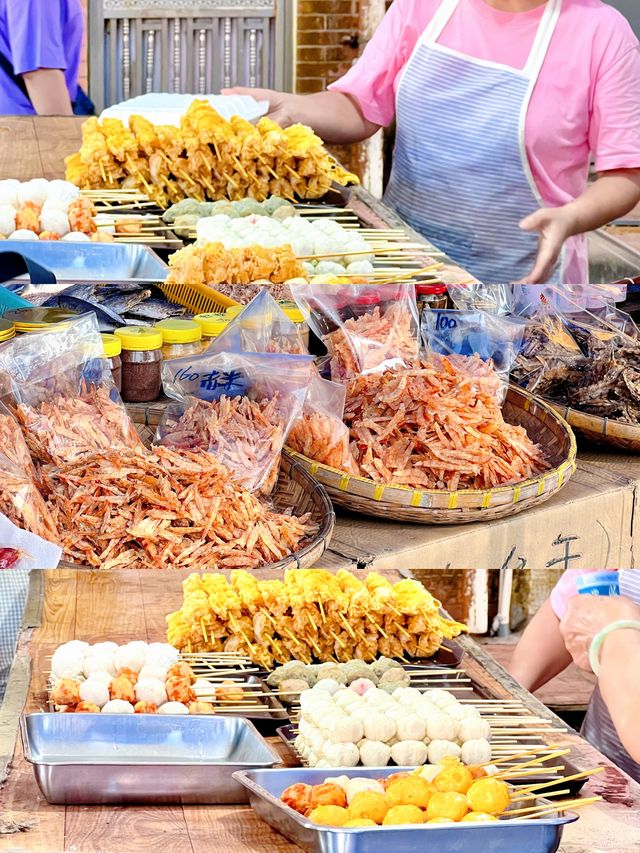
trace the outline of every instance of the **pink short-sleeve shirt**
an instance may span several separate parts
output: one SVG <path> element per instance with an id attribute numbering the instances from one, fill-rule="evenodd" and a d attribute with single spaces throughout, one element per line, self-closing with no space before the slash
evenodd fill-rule
<path id="1" fill-rule="evenodd" d="M 598 171 L 640 168 L 640 46 L 624 16 L 599 0 L 564 0 L 558 22 L 530 102 L 525 129 L 525 146 L 536 184 L 545 205 L 561 205 L 577 197 L 585 188 L 591 154 Z M 398 84 L 417 42 L 441 4 L 441 0 L 395 0 L 358 62 L 330 88 L 354 96 L 367 120 L 385 127 L 393 121 Z M 444 46 L 469 56 L 522 69 L 526 64 L 544 9 L 544 4 L 528 12 L 510 13 L 496 10 L 483 0 L 461 0 L 438 40 Z"/>

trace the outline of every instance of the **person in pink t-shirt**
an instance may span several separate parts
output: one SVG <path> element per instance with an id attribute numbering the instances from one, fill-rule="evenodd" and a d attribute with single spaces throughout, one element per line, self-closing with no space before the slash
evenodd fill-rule
<path id="1" fill-rule="evenodd" d="M 269 100 L 271 117 L 285 125 L 300 122 L 310 125 L 327 143 L 361 142 L 396 119 L 396 141 L 392 171 L 385 197 L 401 216 L 482 282 L 587 283 L 588 271 L 585 233 L 627 213 L 640 201 L 640 46 L 624 16 L 600 0 L 396 0 L 355 66 L 326 92 L 304 96 L 263 90 L 231 89 Z M 588 173 L 593 157 L 598 178 L 588 186 Z"/>

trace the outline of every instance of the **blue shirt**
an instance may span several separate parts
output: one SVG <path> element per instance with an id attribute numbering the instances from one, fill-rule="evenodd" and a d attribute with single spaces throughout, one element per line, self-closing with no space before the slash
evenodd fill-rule
<path id="1" fill-rule="evenodd" d="M 0 51 L 13 67 L 17 75 L 43 68 L 63 70 L 71 101 L 76 99 L 84 26 L 83 12 L 79 0 L 0 0 Z M 35 114 L 33 106 L 14 81 L 0 68 L 0 114 L 10 115 Z"/>

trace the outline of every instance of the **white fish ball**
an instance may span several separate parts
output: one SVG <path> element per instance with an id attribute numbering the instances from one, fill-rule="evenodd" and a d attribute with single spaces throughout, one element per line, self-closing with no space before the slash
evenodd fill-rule
<path id="1" fill-rule="evenodd" d="M 319 760 L 318 756 L 314 751 L 310 751 L 306 759 L 308 766 L 312 768 L 317 766 L 318 760 Z"/>
<path id="2" fill-rule="evenodd" d="M 384 794 L 384 788 L 381 783 L 376 780 L 363 777 L 349 778 L 344 788 L 349 806 L 357 794 L 362 792 L 369 791 Z"/>
<path id="3" fill-rule="evenodd" d="M 20 206 L 27 202 L 32 202 L 38 205 L 42 206 L 46 200 L 49 190 L 49 182 L 44 179 L 33 179 L 22 184 L 18 192 L 18 199 Z"/>
<path id="4" fill-rule="evenodd" d="M 35 241 L 39 239 L 38 235 L 32 231 L 27 229 L 18 229 L 8 236 L 8 240 L 27 241 Z"/>
<path id="5" fill-rule="evenodd" d="M 460 742 L 464 742 L 481 739 L 489 740 L 491 735 L 491 729 L 489 724 L 486 720 L 473 718 L 466 718 L 460 724 L 458 738 Z"/>
<path id="6" fill-rule="evenodd" d="M 334 777 L 328 777 L 324 779 L 323 784 L 333 784 L 338 786 L 342 788 L 346 792 L 348 784 L 352 781 L 349 776 L 344 775 Z"/>
<path id="7" fill-rule="evenodd" d="M 396 735 L 397 729 L 396 722 L 383 714 L 373 711 L 364 721 L 364 734 L 367 739 L 387 742 Z"/>
<path id="8" fill-rule="evenodd" d="M 410 713 L 402 716 L 397 722 L 397 737 L 401 740 L 418 740 L 423 741 L 426 736 L 426 726 L 424 720 L 415 714 Z"/>
<path id="9" fill-rule="evenodd" d="M 448 756 L 453 756 L 459 758 L 461 755 L 461 749 L 457 744 L 447 740 L 433 740 L 429 743 L 428 750 L 428 759 L 430 764 L 438 764 L 444 758 Z"/>
<path id="10" fill-rule="evenodd" d="M 154 663 L 158 660 L 166 661 L 168 666 L 170 666 L 178 661 L 180 654 L 178 649 L 168 643 L 153 642 L 148 645 L 147 650 L 147 663 L 150 663 L 153 657 Z"/>
<path id="11" fill-rule="evenodd" d="M 90 242 L 90 237 L 82 232 L 73 231 L 69 233 L 62 237 L 62 241 L 71 242 Z"/>
<path id="12" fill-rule="evenodd" d="M 109 702 L 110 699 L 109 686 L 98 679 L 91 678 L 80 684 L 79 693 L 81 700 L 92 703 L 101 708 Z"/>
<path id="13" fill-rule="evenodd" d="M 479 710 L 476 706 L 472 705 L 460 705 L 456 707 L 462 708 L 462 719 L 480 719 L 482 718 L 481 714 Z"/>
<path id="14" fill-rule="evenodd" d="M 458 735 L 459 729 L 459 723 L 442 713 L 438 714 L 433 714 L 429 716 L 426 722 L 427 734 L 430 740 L 444 740 L 455 741 Z"/>
<path id="15" fill-rule="evenodd" d="M 114 677 L 116 673 L 116 668 L 113 655 L 110 651 L 106 650 L 97 653 L 91 652 L 84 658 L 84 664 L 83 669 L 85 676 L 89 677 L 92 673 L 104 671 L 109 672 Z"/>
<path id="16" fill-rule="evenodd" d="M 444 709 L 453 704 L 457 704 L 457 700 L 455 696 L 445 690 L 438 688 L 433 688 L 426 691 L 424 695 L 441 709 Z"/>
<path id="17" fill-rule="evenodd" d="M 360 754 L 361 762 L 364 766 L 375 767 L 382 767 L 388 765 L 391 755 L 391 748 L 388 744 L 378 741 L 365 739 L 360 746 Z"/>
<path id="18" fill-rule="evenodd" d="M 18 199 L 18 194 L 21 186 L 21 182 L 15 179 L 7 179 L 0 181 L 0 203 L 10 205 L 16 209 L 19 207 L 20 203 Z"/>
<path id="19" fill-rule="evenodd" d="M 398 689 L 391 695 L 402 705 L 412 705 L 421 702 L 422 696 L 421 692 L 414 688 L 407 687 Z"/>
<path id="20" fill-rule="evenodd" d="M 58 650 L 53 656 L 51 666 L 53 675 L 58 679 L 67 678 L 75 678 L 83 674 L 83 655 L 72 650 L 66 651 L 62 651 Z"/>
<path id="21" fill-rule="evenodd" d="M 180 702 L 167 702 L 158 708 L 158 713 L 166 715 L 189 715 L 189 710 L 187 706 Z"/>
<path id="22" fill-rule="evenodd" d="M 115 654 L 114 659 L 114 663 L 117 670 L 124 668 L 128 668 L 138 673 L 145 663 L 147 649 L 144 643 L 142 647 L 134 643 L 129 643 L 119 648 Z"/>
<path id="23" fill-rule="evenodd" d="M 150 664 L 145 664 L 138 674 L 139 680 L 146 679 L 157 679 L 164 683 L 166 680 L 167 668 Z M 209 687 L 213 686 L 212 683 L 204 679 L 198 679 L 193 686 L 195 687 Z"/>
<path id="24" fill-rule="evenodd" d="M 448 707 L 446 711 L 447 715 L 458 722 L 462 722 L 463 719 L 467 718 L 466 710 L 466 706 L 459 704 Z"/>
<path id="25" fill-rule="evenodd" d="M 400 766 L 410 766 L 414 767 L 422 765 L 426 762 L 428 753 L 426 745 L 419 741 L 408 740 L 394 744 L 391 748 L 391 756 L 394 762 Z"/>
<path id="26" fill-rule="evenodd" d="M 57 234 L 62 237 L 66 235 L 70 230 L 69 221 L 65 212 L 61 210 L 50 209 L 45 211 L 44 208 L 40 215 L 40 226 L 42 231 L 50 231 Z"/>
<path id="27" fill-rule="evenodd" d="M 89 651 L 91 647 L 90 644 L 84 641 L 77 640 L 73 640 L 65 643 L 58 647 L 55 653 L 62 651 L 72 651 L 84 654 Z"/>
<path id="28" fill-rule="evenodd" d="M 374 269 L 372 264 L 368 261 L 353 261 L 347 265 L 346 271 L 353 274 L 360 275 L 369 275 Z"/>
<path id="29" fill-rule="evenodd" d="M 127 701 L 115 699 L 108 702 L 102 707 L 102 713 L 121 714 L 135 714 L 133 705 Z"/>
<path id="30" fill-rule="evenodd" d="M 137 701 L 142 701 L 154 703 L 157 707 L 167 702 L 167 695 L 164 682 L 161 679 L 145 677 L 147 678 L 139 678 L 134 688 Z"/>
<path id="31" fill-rule="evenodd" d="M 113 675 L 106 671 L 93 671 L 90 675 L 86 681 L 95 681 L 104 684 L 108 687 L 113 679 Z"/>
<path id="32" fill-rule="evenodd" d="M 346 709 L 352 702 L 355 697 L 352 691 L 345 687 L 343 687 L 333 695 L 333 700 L 337 706 Z"/>
<path id="33" fill-rule="evenodd" d="M 358 765 L 360 758 L 360 754 L 357 746 L 353 743 L 332 743 L 327 746 L 324 757 L 331 767 L 354 767 Z"/>
<path id="34" fill-rule="evenodd" d="M 0 235 L 7 237 L 15 231 L 16 211 L 12 206 L 4 204 L 0 204 Z"/>
<path id="35" fill-rule="evenodd" d="M 476 764 L 486 764 L 491 761 L 492 755 L 491 745 L 488 740 L 481 738 L 467 741 L 462 745 L 461 752 L 461 759 L 463 763 L 467 765 Z"/>
<path id="36" fill-rule="evenodd" d="M 323 691 L 333 695 L 339 691 L 342 686 L 336 680 L 329 678 L 321 679 L 313 686 L 312 690 L 319 691 Z"/>
<path id="37" fill-rule="evenodd" d="M 355 743 L 360 740 L 363 736 L 364 731 L 362 723 L 356 719 L 350 718 L 346 718 L 342 720 L 336 720 L 335 724 L 328 731 L 328 736 L 332 743 Z"/>

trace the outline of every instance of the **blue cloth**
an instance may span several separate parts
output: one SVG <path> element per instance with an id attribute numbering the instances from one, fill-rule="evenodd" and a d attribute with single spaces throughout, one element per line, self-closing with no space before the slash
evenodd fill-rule
<path id="1" fill-rule="evenodd" d="M 84 23 L 80 0 L 0 0 L 0 51 L 12 66 L 16 76 L 42 68 L 63 70 L 70 98 L 73 102 L 77 96 L 79 68 L 81 60 Z M 33 115 L 35 111 L 29 100 L 14 80 L 0 69 L 0 114 L 11 115 Z"/>
<path id="2" fill-rule="evenodd" d="M 7 569 L 0 572 L 0 703 L 4 697 L 9 674 L 15 654 L 19 632 L 22 622 L 29 584 L 29 569 Z"/>

